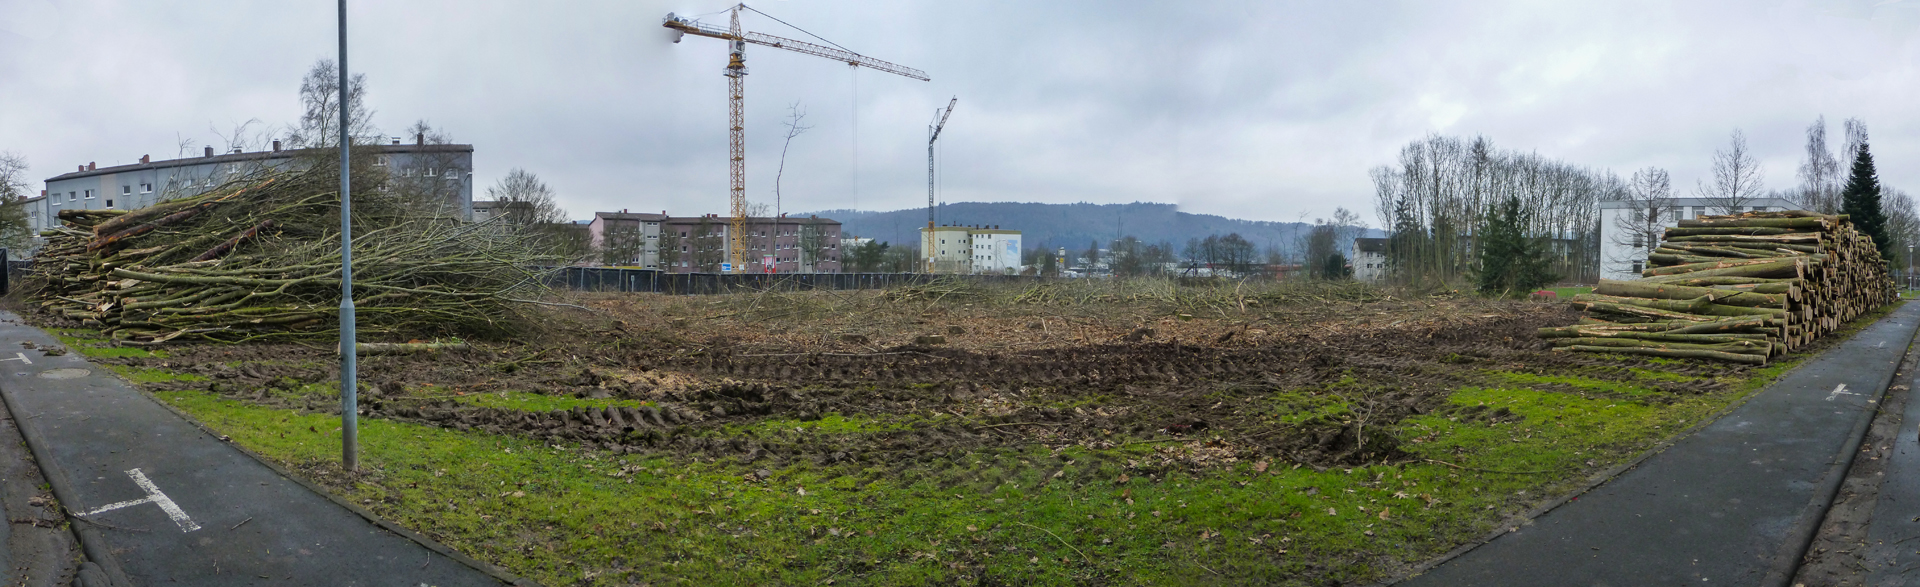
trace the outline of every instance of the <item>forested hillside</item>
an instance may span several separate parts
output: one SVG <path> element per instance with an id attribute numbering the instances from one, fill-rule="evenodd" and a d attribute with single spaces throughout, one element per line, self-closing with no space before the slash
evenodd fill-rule
<path id="1" fill-rule="evenodd" d="M 1147 243 L 1166 241 L 1182 248 L 1189 239 L 1236 232 L 1259 248 L 1289 248 L 1308 232 L 1312 223 L 1251 221 L 1178 211 L 1176 205 L 1155 203 L 1101 204 L 984 203 L 966 202 L 943 205 L 940 210 L 940 224 L 993 225 L 1021 231 L 1025 249 L 1065 247 L 1083 251 L 1091 241 L 1105 246 L 1118 237 L 1132 235 Z M 842 222 L 844 233 L 899 244 L 917 243 L 919 229 L 927 223 L 925 208 L 883 212 L 848 210 L 830 210 L 813 213 Z M 1378 230 L 1368 230 L 1368 236 L 1378 236 Z"/>

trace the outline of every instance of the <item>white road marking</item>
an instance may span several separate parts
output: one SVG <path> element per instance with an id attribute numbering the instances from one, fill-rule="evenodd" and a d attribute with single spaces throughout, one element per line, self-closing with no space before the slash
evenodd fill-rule
<path id="1" fill-rule="evenodd" d="M 1846 385 L 1843 383 L 1836 386 L 1836 387 L 1826 398 L 1827 401 L 1833 401 L 1837 396 L 1842 394 L 1849 395 L 1854 395 L 1858 396 L 1859 394 L 1848 392 L 1846 390 Z"/>
<path id="2" fill-rule="evenodd" d="M 32 361 L 22 352 L 17 352 L 17 358 L 0 359 L 0 361 L 4 361 L 17 360 L 21 361 L 26 364 L 31 365 Z"/>
<path id="3" fill-rule="evenodd" d="M 113 503 L 76 515 L 89 516 L 124 508 L 149 503 L 157 505 L 174 521 L 181 527 L 183 532 L 191 532 L 201 528 L 194 522 L 167 496 L 156 487 L 139 469 L 125 471 L 139 487 L 148 494 L 146 498 Z"/>

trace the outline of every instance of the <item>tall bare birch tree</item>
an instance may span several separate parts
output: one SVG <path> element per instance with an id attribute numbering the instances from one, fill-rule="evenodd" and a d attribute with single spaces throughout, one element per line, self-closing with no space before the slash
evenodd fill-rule
<path id="1" fill-rule="evenodd" d="M 1622 271 L 1633 271 L 1630 266 L 1636 262 L 1643 262 L 1664 236 L 1665 224 L 1677 209 L 1672 193 L 1669 173 L 1663 169 L 1651 166 L 1637 171 L 1628 179 L 1622 200 L 1627 208 L 1614 218 L 1613 244 L 1630 251 L 1624 257 L 1605 259 L 1606 263 Z"/>
<path id="2" fill-rule="evenodd" d="M 1797 171 L 1802 184 L 1796 188 L 1794 198 L 1803 209 L 1826 214 L 1834 214 L 1839 212 L 1842 177 L 1839 161 L 1829 149 L 1824 116 L 1820 117 L 1806 128 L 1805 157 Z"/>
<path id="3" fill-rule="evenodd" d="M 1718 214 L 1729 214 L 1741 212 L 1750 202 L 1764 197 L 1764 170 L 1755 158 L 1747 144 L 1743 131 L 1735 129 L 1730 136 L 1727 150 L 1716 150 L 1711 168 L 1712 174 L 1711 181 L 1701 180 L 1696 187 L 1697 194 Z"/>

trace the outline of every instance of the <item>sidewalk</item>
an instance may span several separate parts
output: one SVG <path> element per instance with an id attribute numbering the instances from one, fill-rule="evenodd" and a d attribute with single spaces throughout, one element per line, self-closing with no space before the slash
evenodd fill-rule
<path id="1" fill-rule="evenodd" d="M 199 428 L 74 352 L 54 357 L 19 346 L 26 340 L 41 348 L 58 347 L 56 339 L 0 311 L 0 390 L 61 503 L 70 511 L 88 556 L 118 585 L 431 585 L 435 586 L 500 585 L 506 582 L 441 546 L 394 531 L 278 472 Z"/>
<path id="2" fill-rule="evenodd" d="M 1399 584 L 1408 587 L 1487 585 L 1784 585 L 1820 521 L 1878 401 L 1920 325 L 1920 304 L 1909 304 L 1796 369 L 1738 408 L 1614 479 L 1504 535 Z"/>
<path id="3" fill-rule="evenodd" d="M 1920 421 L 1920 397 L 1913 388 L 1920 385 L 1920 375 L 1905 381 L 1908 390 L 1894 392 L 1908 394 L 1900 425 L 1885 465 L 1875 504 L 1867 525 L 1867 549 L 1864 557 L 1869 573 L 1864 584 L 1875 587 L 1920 584 L 1920 543 L 1914 540 L 1920 537 L 1920 438 L 1915 432 L 1915 423 Z"/>
<path id="4" fill-rule="evenodd" d="M 59 512 L 42 498 L 46 495 L 41 475 L 10 414 L 0 407 L 0 513 L 4 513 L 6 523 L 0 525 L 0 567 L 7 570 L 4 576 L 7 586 L 51 587 L 75 584 L 78 548 L 71 532 L 61 526 Z"/>

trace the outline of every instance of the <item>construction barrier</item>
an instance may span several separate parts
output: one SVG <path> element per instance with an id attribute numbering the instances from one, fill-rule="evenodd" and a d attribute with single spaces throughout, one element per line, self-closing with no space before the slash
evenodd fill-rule
<path id="1" fill-rule="evenodd" d="M 551 287 L 582 291 L 661 293 L 680 295 L 720 294 L 747 291 L 848 290 L 875 289 L 927 283 L 939 279 L 961 279 L 985 283 L 1034 282 L 1042 278 L 1031 276 L 985 275 L 951 275 L 908 273 L 835 273 L 753 274 L 679 273 L 655 270 L 594 267 L 565 267 L 548 283 Z"/>

